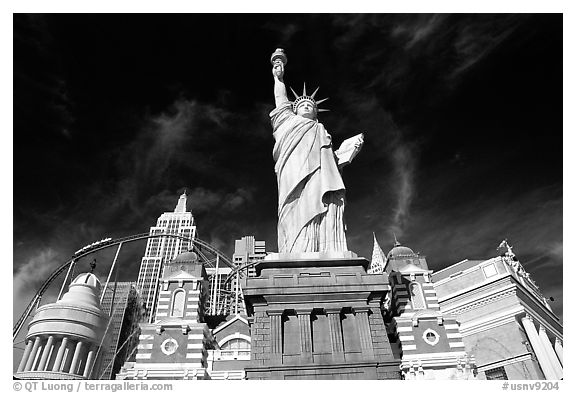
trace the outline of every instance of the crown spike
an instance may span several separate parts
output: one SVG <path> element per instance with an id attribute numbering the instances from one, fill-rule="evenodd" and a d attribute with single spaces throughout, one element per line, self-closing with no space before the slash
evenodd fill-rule
<path id="1" fill-rule="evenodd" d="M 296 100 L 299 96 L 292 88 L 291 86 L 290 89 L 294 95 L 295 97 Z"/>
<path id="2" fill-rule="evenodd" d="M 311 98 L 314 98 L 316 93 L 317 93 L 319 89 L 319 85 L 313 93 L 312 92 Z"/>
<path id="3" fill-rule="evenodd" d="M 323 102 L 329 99 L 328 97 L 317 101 L 316 102 L 317 106 L 318 105 Z"/>
<path id="4" fill-rule="evenodd" d="M 303 92 L 303 94 L 301 95 L 305 96 L 307 95 L 306 90 L 306 85 L 304 81 Z"/>
<path id="5" fill-rule="evenodd" d="M 327 109 L 318 108 L 317 111 L 318 112 L 328 112 L 331 110 Z"/>

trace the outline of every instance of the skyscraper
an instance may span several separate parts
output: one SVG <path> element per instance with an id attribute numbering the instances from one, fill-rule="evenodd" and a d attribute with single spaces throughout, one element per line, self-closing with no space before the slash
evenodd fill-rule
<path id="1" fill-rule="evenodd" d="M 265 241 L 261 241 L 255 240 L 254 236 L 245 236 L 240 239 L 235 241 L 235 250 L 233 256 L 233 261 L 236 266 L 239 266 L 258 261 L 263 260 L 266 255 L 266 248 Z M 250 277 L 255 277 L 255 265 L 247 268 L 246 274 Z"/>
<path id="2" fill-rule="evenodd" d="M 170 261 L 183 252 L 187 251 L 192 242 L 170 237 L 148 238 L 145 254 L 142 260 L 137 282 L 137 287 L 141 295 L 146 311 L 147 318 L 151 323 L 154 314 L 155 300 L 157 295 L 158 283 L 162 273 L 163 266 L 166 261 Z M 158 218 L 156 226 L 150 227 L 150 235 L 166 233 L 181 235 L 193 240 L 197 235 L 193 214 L 186 210 L 187 197 L 185 191 L 180 197 L 176 206 L 173 212 L 165 212 Z"/>
<path id="3" fill-rule="evenodd" d="M 108 380 L 116 378 L 115 376 L 124 362 L 130 358 L 138 342 L 138 334 L 139 328 L 138 323 L 141 316 L 141 307 L 139 294 L 136 290 L 134 282 L 118 282 L 116 285 L 116 291 L 114 294 L 114 283 L 110 284 L 102 299 L 101 306 L 103 311 L 111 317 L 107 331 L 109 338 L 109 345 L 103 353 L 103 359 L 100 374 L 93 377 L 96 379 Z"/>

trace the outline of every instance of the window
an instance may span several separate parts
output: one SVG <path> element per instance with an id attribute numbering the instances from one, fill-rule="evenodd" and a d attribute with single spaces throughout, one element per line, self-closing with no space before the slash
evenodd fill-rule
<path id="1" fill-rule="evenodd" d="M 486 278 L 488 278 L 494 276 L 498 274 L 498 272 L 494 263 L 492 263 L 483 267 L 483 271 Z"/>
<path id="2" fill-rule="evenodd" d="M 216 359 L 227 360 L 237 359 L 240 360 L 250 360 L 250 355 L 251 345 L 249 341 L 243 338 L 232 338 L 221 345 L 221 349 L 216 353 Z"/>
<path id="3" fill-rule="evenodd" d="M 235 338 L 237 339 L 232 339 L 228 341 L 222 345 L 221 350 L 250 350 L 251 346 L 249 342 L 245 340 L 240 338 Z"/>
<path id="4" fill-rule="evenodd" d="M 423 338 L 426 343 L 433 346 L 437 344 L 438 343 L 440 338 L 438 334 L 438 333 L 431 329 L 427 329 L 423 334 L 422 338 Z"/>
<path id="5" fill-rule="evenodd" d="M 179 290 L 174 293 L 172 304 L 172 308 L 171 315 L 173 317 L 184 317 L 185 299 L 185 291 L 181 290 Z"/>
<path id="6" fill-rule="evenodd" d="M 412 282 L 409 287 L 412 304 L 413 309 L 424 309 L 425 307 L 425 303 L 422 289 L 419 283 L 418 283 Z"/>
<path id="7" fill-rule="evenodd" d="M 485 371 L 486 379 L 489 380 L 508 380 L 508 378 L 505 370 L 503 366 L 499 367 L 498 367 L 488 370 Z"/>
<path id="8" fill-rule="evenodd" d="M 169 338 L 164 341 L 161 345 L 161 349 L 164 354 L 169 355 L 175 353 L 178 348 L 178 344 L 177 341 L 172 338 Z"/>

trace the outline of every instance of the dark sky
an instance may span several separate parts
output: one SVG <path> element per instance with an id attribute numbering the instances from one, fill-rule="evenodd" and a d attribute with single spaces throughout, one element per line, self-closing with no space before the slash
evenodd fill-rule
<path id="1" fill-rule="evenodd" d="M 338 146 L 344 139 L 364 131 L 365 147 L 343 174 L 347 189 L 348 248 L 370 259 L 373 231 L 386 253 L 391 248 L 394 232 L 401 242 L 426 256 L 431 269 L 437 270 L 464 259 L 485 259 L 495 256 L 497 246 L 505 237 L 546 295 L 557 299 L 551 306 L 562 316 L 563 223 L 562 144 L 562 15 L 400 15 L 297 15 L 202 15 L 14 15 L 14 185 L 14 316 L 18 314 L 47 275 L 78 249 L 98 239 L 147 232 L 162 212 L 171 211 L 186 187 L 201 237 L 231 256 L 234 240 L 249 233 L 267 242 L 268 251 L 276 251 L 276 214 L 277 192 L 272 155 L 273 141 L 268 116 L 274 105 L 270 55 L 279 46 L 288 53 L 285 81 L 299 93 L 305 80 L 309 89 L 321 86 L 317 98 L 331 97 L 322 107 L 331 109 L 320 118 Z M 121 256 L 121 279 L 136 279 L 145 242 L 125 249 Z M 97 255 L 99 274 L 104 275 L 114 252 Z"/>

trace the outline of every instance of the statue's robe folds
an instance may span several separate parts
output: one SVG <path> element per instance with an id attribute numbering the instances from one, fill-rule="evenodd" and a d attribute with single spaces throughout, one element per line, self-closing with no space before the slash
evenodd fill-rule
<path id="1" fill-rule="evenodd" d="M 293 113 L 291 102 L 286 102 L 272 111 L 270 114 L 275 142 L 273 153 L 277 177 L 279 198 L 278 213 L 278 244 L 280 253 L 332 251 L 347 251 L 343 213 L 345 188 L 336 161 L 332 146 L 331 136 L 327 132 L 323 125 L 316 120 L 308 119 Z"/>

